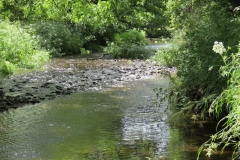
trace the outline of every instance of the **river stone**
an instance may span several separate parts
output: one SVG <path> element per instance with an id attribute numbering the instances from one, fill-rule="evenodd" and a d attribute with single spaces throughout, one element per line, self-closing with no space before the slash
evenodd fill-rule
<path id="1" fill-rule="evenodd" d="M 93 60 L 91 63 L 98 63 L 98 67 L 91 64 L 85 64 L 88 65 L 88 69 L 83 70 L 79 68 L 77 68 L 77 64 L 71 67 L 74 68 L 55 68 L 52 66 L 48 71 L 40 72 L 34 72 L 26 74 L 10 76 L 5 78 L 0 81 L 0 110 L 12 108 L 20 105 L 15 105 L 18 103 L 24 104 L 29 103 L 37 103 L 45 99 L 51 99 L 80 91 L 105 87 L 133 80 L 140 79 L 146 76 L 155 75 L 159 73 L 168 72 L 173 70 L 173 68 L 168 68 L 159 66 L 155 63 L 148 62 L 144 61 L 135 60 L 123 65 L 123 60 L 106 60 L 97 61 Z"/>
<path id="2" fill-rule="evenodd" d="M 41 83 L 28 83 L 23 86 L 23 88 L 35 88 L 35 89 L 40 87 L 44 84 L 40 82 Z"/>
<path id="3" fill-rule="evenodd" d="M 9 92 L 5 94 L 6 97 L 10 97 L 13 98 L 25 96 L 25 93 L 21 92 L 17 92 L 11 93 Z"/>
<path id="4" fill-rule="evenodd" d="M 28 81 L 28 79 L 13 79 L 13 82 L 18 83 L 27 83 Z"/>
<path id="5" fill-rule="evenodd" d="M 142 76 L 138 75 L 137 74 L 136 79 L 140 79 L 141 77 Z"/>

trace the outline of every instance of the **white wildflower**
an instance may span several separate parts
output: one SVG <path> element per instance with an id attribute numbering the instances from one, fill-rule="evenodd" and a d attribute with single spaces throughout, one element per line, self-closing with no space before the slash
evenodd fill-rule
<path id="1" fill-rule="evenodd" d="M 222 42 L 215 41 L 214 44 L 214 45 L 212 50 L 216 53 L 222 54 L 227 51 L 226 50 L 224 47 Z"/>
<path id="2" fill-rule="evenodd" d="M 213 67 L 214 66 L 209 67 L 208 71 L 210 71 L 214 68 Z"/>

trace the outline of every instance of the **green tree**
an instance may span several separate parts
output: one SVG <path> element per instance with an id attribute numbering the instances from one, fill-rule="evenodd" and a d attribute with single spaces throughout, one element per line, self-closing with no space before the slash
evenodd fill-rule
<path id="1" fill-rule="evenodd" d="M 58 0 L 35 0 L 37 1 L 29 0 L 31 1 L 21 0 L 17 1 L 11 0 L 3 0 L 2 4 L 0 8 L 2 18 L 6 18 L 12 20 L 44 20 L 63 21 L 67 21 L 77 23 L 90 24 L 101 33 L 109 26 L 122 30 L 137 28 L 143 29 L 144 28 L 152 32 L 155 30 L 156 33 L 160 31 L 162 36 L 166 32 L 165 27 L 167 24 L 167 18 L 163 15 L 166 9 L 165 5 L 165 1 L 157 1 L 135 0 L 131 0 L 121 1 L 117 0 L 99 1 L 82 0 L 78 1 Z"/>
<path id="2" fill-rule="evenodd" d="M 83 48 L 90 50 L 102 49 L 102 46 L 106 46 L 108 41 L 113 41 L 116 34 L 122 33 L 132 29 L 143 30 L 150 36 L 166 36 L 167 34 L 166 30 L 167 20 L 166 16 L 164 15 L 166 8 L 164 4 L 165 1 L 130 0 L 83 0 L 17 0 L 2 0 L 0 3 L 0 19 L 12 22 L 19 21 L 26 30 L 33 36 L 39 36 L 41 46 L 50 52 L 54 56 L 66 54 L 77 54 L 84 50 Z"/>

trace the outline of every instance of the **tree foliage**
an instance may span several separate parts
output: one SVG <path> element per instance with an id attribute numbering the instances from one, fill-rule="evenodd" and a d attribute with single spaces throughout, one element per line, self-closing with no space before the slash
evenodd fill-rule
<path id="1" fill-rule="evenodd" d="M 94 30 L 98 30 L 100 34 L 101 33 L 105 33 L 109 26 L 115 29 L 115 31 L 128 29 L 135 28 L 145 29 L 155 33 L 159 32 L 158 37 L 167 33 L 165 27 L 168 23 L 167 19 L 164 14 L 166 8 L 163 1 L 131 0 L 122 1 L 118 0 L 97 1 L 85 0 L 72 1 L 64 0 L 29 0 L 31 1 L 21 0 L 17 1 L 13 0 L 3 0 L 0 10 L 1 10 L 1 17 L 5 19 L 26 21 L 27 20 L 35 20 L 33 21 L 45 20 L 62 21 L 66 22 L 79 23 L 88 25 L 91 24 Z"/>
<path id="2" fill-rule="evenodd" d="M 0 3 L 0 19 L 6 21 L 14 22 L 19 21 L 28 33 L 32 36 L 38 37 L 38 43 L 53 56 L 56 56 L 65 54 L 80 54 L 81 52 L 86 50 L 95 51 L 101 50 L 102 46 L 106 46 L 108 41 L 113 41 L 116 34 L 121 33 L 134 28 L 145 31 L 150 36 L 166 36 L 167 34 L 165 27 L 168 23 L 167 19 L 164 14 L 166 8 L 164 4 L 165 1 L 130 0 L 125 0 L 123 1 L 117 0 L 40 0 L 2 0 Z"/>

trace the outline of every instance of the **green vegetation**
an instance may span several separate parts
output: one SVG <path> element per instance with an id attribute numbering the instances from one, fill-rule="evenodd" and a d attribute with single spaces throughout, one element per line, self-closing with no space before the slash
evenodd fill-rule
<path id="1" fill-rule="evenodd" d="M 217 128 L 217 133 L 211 137 L 209 141 L 203 144 L 199 151 L 199 155 L 203 151 L 207 151 L 205 155 L 210 156 L 218 147 L 223 149 L 228 146 L 234 147 L 233 159 L 238 159 L 240 155 L 239 134 L 239 96 L 238 94 L 239 90 L 238 86 L 239 82 L 239 50 L 240 30 L 239 26 L 240 22 L 238 16 L 239 8 L 234 8 L 237 2 L 231 3 L 227 0 L 209 1 L 211 0 L 197 0 L 193 1 L 179 0 L 169 0 L 167 3 L 167 9 L 171 24 L 174 39 L 183 43 L 176 44 L 170 50 L 158 52 L 156 58 L 159 59 L 164 58 L 164 63 L 169 66 L 175 65 L 178 70 L 176 77 L 172 77 L 172 87 L 170 90 L 171 99 L 176 108 L 180 108 L 179 114 L 193 113 L 192 119 L 202 118 L 205 119 L 213 118 L 219 120 Z"/>
<path id="2" fill-rule="evenodd" d="M 50 52 L 51 55 L 55 57 L 67 54 L 74 54 L 81 53 L 81 49 L 83 46 L 84 42 L 86 42 L 88 37 L 85 38 L 85 36 L 80 27 L 76 25 L 72 26 L 69 25 L 65 23 L 57 22 L 39 22 L 35 23 L 32 23 L 25 26 L 32 35 L 38 35 L 40 40 L 40 45 Z"/>
<path id="3" fill-rule="evenodd" d="M 131 31 L 124 32 L 116 35 L 114 39 L 114 42 L 110 42 L 106 48 L 105 49 L 106 52 L 112 55 L 113 55 L 114 58 L 119 58 L 144 59 L 149 58 L 151 51 L 151 50 L 144 47 L 147 43 L 145 33 L 144 31 L 129 30 Z"/>
<path id="4" fill-rule="evenodd" d="M 240 156 L 240 143 L 239 139 L 240 135 L 240 126 L 239 128 L 240 120 L 240 106 L 239 108 L 240 100 L 240 92 L 239 87 L 240 81 L 239 77 L 240 73 L 240 58 L 239 60 L 240 52 L 240 47 L 238 44 L 238 52 L 234 53 L 230 52 L 230 47 L 228 51 L 226 50 L 221 42 L 215 42 L 213 49 L 215 53 L 220 54 L 224 63 L 224 64 L 220 69 L 220 73 L 222 77 L 227 77 L 228 81 L 227 80 L 228 85 L 221 93 L 218 97 L 214 99 L 214 100 L 210 106 L 209 111 L 210 114 L 214 114 L 219 117 L 222 111 L 226 109 L 229 113 L 218 122 L 225 121 L 222 128 L 217 126 L 217 128 L 220 128 L 218 132 L 211 136 L 210 140 L 202 145 L 199 151 L 199 154 L 203 149 L 208 153 L 205 155 L 209 156 L 220 146 L 223 151 L 225 147 L 230 146 L 234 146 L 234 151 L 233 158 L 237 160 Z M 208 147 L 205 149 L 203 148 Z"/>
<path id="5" fill-rule="evenodd" d="M 171 31 L 174 43 L 170 49 L 158 51 L 154 59 L 167 66 L 176 66 L 178 70 L 176 77 L 172 77 L 172 86 L 169 93 L 175 107 L 180 109 L 180 113 L 193 113 L 192 119 L 202 118 L 206 119 L 213 118 L 219 120 L 218 130 L 216 134 L 211 137 L 209 141 L 203 144 L 198 153 L 205 150 L 209 156 L 219 147 L 223 149 L 228 146 L 233 146 L 235 151 L 232 157 L 236 159 L 240 157 L 239 136 L 240 131 L 239 87 L 239 78 L 240 34 L 239 3 L 235 0 L 166 0 L 162 1 L 132 0 L 121 1 L 115 0 L 100 1 L 92 0 L 80 0 L 76 1 L 60 0 L 17 0 L 2 0 L 0 4 L 0 74 L 10 74 L 21 68 L 31 69 L 42 67 L 51 57 L 100 51 L 104 50 L 116 58 L 149 58 L 151 52 L 142 46 L 147 44 L 146 37 L 167 37 Z"/>
<path id="6" fill-rule="evenodd" d="M 3 22 L 0 22 L 0 55 L 0 68 L 1 74 L 10 74 L 12 73 L 19 68 L 33 69 L 34 68 L 40 68 L 43 64 L 47 62 L 49 58 L 49 56 L 48 52 L 40 47 L 37 40 L 34 36 L 32 36 L 24 29 L 18 24 L 17 23 L 11 24 L 10 22 L 6 22 L 2 21 Z"/>
<path id="7" fill-rule="evenodd" d="M 28 1 L 22 0 L 15 1 L 11 0 L 4 0 L 0 2 L 0 20 L 5 23 L 10 22 L 12 26 L 16 25 L 15 27 L 20 28 L 29 36 L 34 37 L 31 42 L 41 51 L 54 57 L 58 56 L 102 51 L 104 47 L 108 45 L 109 50 L 123 51 L 125 53 L 113 53 L 116 58 L 144 58 L 148 57 L 149 52 L 138 45 L 142 44 L 143 40 L 132 42 L 128 45 L 129 39 L 123 40 L 117 39 L 115 35 L 119 35 L 123 36 L 127 32 L 129 37 L 133 35 L 133 32 L 137 34 L 135 37 L 141 37 L 144 30 L 147 37 L 152 36 L 157 36 L 157 37 L 170 35 L 169 34 L 166 29 L 166 25 L 168 25 L 168 20 L 164 14 L 165 14 L 166 7 L 164 1 L 152 1 L 140 0 L 126 1 L 110 0 L 106 1 L 86 0 L 71 1 L 65 0 L 40 0 L 36 1 L 32 0 Z M 15 55 L 18 55 L 17 60 L 15 57 L 14 62 L 12 62 L 9 57 L 6 61 L 1 60 L 1 67 L 0 72 L 4 74 L 8 74 L 13 72 L 13 68 L 30 68 L 36 67 L 29 64 L 28 59 L 22 60 L 22 57 L 16 51 Z M 0 52 L 3 52 L 5 56 L 10 56 L 3 46 Z M 15 43 L 11 43 L 9 47 L 12 48 L 16 48 Z M 13 32 L 15 37 L 20 37 L 17 32 Z M 5 39 L 10 39 L 9 35 L 3 35 Z M 46 58 L 37 65 L 42 65 Z M 130 31 L 134 29 L 141 31 L 138 35 L 138 31 Z M 112 42 L 118 45 L 110 46 L 111 42 Z M 24 53 L 28 58 L 29 51 Z M 126 47 L 131 47 L 131 48 L 126 51 Z M 7 30 L 6 26 L 3 30 Z M 22 39 L 30 39 L 26 37 Z M 24 54 L 22 50 L 20 54 Z M 14 63 L 18 63 L 17 65 L 13 64 Z"/>

